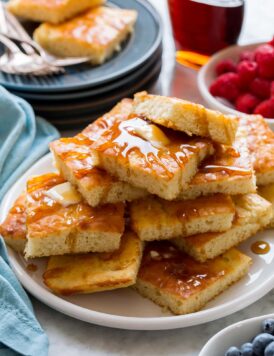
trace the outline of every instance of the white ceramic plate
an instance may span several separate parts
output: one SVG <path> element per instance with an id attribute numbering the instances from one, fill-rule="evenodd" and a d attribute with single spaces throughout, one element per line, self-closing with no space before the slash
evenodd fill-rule
<path id="1" fill-rule="evenodd" d="M 35 272 L 28 271 L 26 262 L 22 256 L 9 249 L 11 264 L 16 274 L 26 289 L 38 299 L 53 308 L 65 314 L 90 323 L 117 328 L 141 330 L 155 330 L 179 328 L 200 324 L 223 317 L 239 310 L 256 301 L 273 288 L 274 284 L 274 248 L 273 231 L 269 230 L 255 236 L 240 246 L 241 250 L 253 257 L 253 264 L 250 274 L 230 288 L 211 302 L 202 311 L 182 316 L 174 316 L 163 311 L 153 303 L 139 295 L 130 288 L 107 292 L 102 292 L 89 295 L 82 295 L 66 297 L 55 296 L 43 283 L 42 276 L 44 269 L 45 260 L 34 260 L 27 263 L 35 263 L 39 269 Z M 54 170 L 51 162 L 52 158 L 50 154 L 40 160 L 24 174 L 10 190 L 2 202 L 0 213 L 0 222 L 4 219 L 13 202 L 25 187 L 28 176 L 42 174 Z M 250 250 L 250 245 L 257 239 L 263 239 L 271 244 L 271 251 L 265 255 L 254 255 Z"/>
<path id="2" fill-rule="evenodd" d="M 249 319 L 247 319 L 231 325 L 214 335 L 206 344 L 200 352 L 199 356 L 224 356 L 228 348 L 232 346 L 236 346 L 239 347 L 243 344 L 250 341 L 256 335 L 261 332 L 261 327 L 263 320 L 270 318 L 274 318 L 274 314 L 265 315 Z"/>
<path id="3" fill-rule="evenodd" d="M 216 77 L 215 69 L 217 64 L 224 59 L 231 59 L 237 63 L 239 56 L 241 52 L 246 51 L 254 51 L 261 43 L 254 43 L 256 44 L 242 45 L 244 46 L 237 45 L 231 46 L 224 49 L 220 51 L 213 55 L 209 61 L 201 69 L 198 74 L 198 87 L 201 94 L 203 98 L 206 102 L 209 107 L 213 109 L 218 110 L 222 112 L 237 115 L 241 115 L 244 113 L 237 111 L 233 105 L 224 99 L 215 98 L 215 97 L 211 95 L 208 89 L 210 85 Z M 274 119 L 267 119 L 267 121 L 272 128 L 274 128 Z"/>

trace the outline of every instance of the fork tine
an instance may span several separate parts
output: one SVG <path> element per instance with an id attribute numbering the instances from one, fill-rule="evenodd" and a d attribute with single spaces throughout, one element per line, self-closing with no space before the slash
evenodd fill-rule
<path id="1" fill-rule="evenodd" d="M 9 30 L 10 32 L 13 36 L 26 41 L 32 42 L 31 38 L 19 21 L 8 11 L 6 9 L 6 18 L 9 26 Z M 38 75 L 55 74 L 64 72 L 63 71 L 63 70 L 47 63 L 43 65 L 43 69 L 42 69 L 34 74 Z M 42 58 L 35 48 L 33 48 L 31 44 L 24 43 L 20 43 L 20 47 L 25 54 L 30 55 L 35 55 L 42 59 Z M 46 68 L 44 67 L 47 66 Z"/>
<path id="2" fill-rule="evenodd" d="M 8 50 L 13 51 L 18 51 L 19 49 L 11 40 L 4 35 L 3 36 L 0 32 L 0 42 L 4 44 Z"/>
<path id="3" fill-rule="evenodd" d="M 31 41 L 32 39 L 31 37 L 24 28 L 14 15 L 9 12 L 10 11 L 5 10 L 6 14 L 7 21 L 9 22 L 10 26 L 12 31 L 16 33 L 19 37 L 20 38 L 27 41 Z"/>
<path id="4" fill-rule="evenodd" d="M 10 32 L 12 36 L 20 38 L 23 40 L 30 41 L 31 39 L 27 32 L 25 30 L 16 18 L 8 11 L 6 11 L 6 17 L 8 21 L 9 27 L 9 32 Z M 33 54 L 37 52 L 32 48 L 32 46 L 31 45 L 24 43 L 23 42 L 20 46 L 24 51 L 24 52 L 28 54 Z"/>
<path id="5" fill-rule="evenodd" d="M 22 46 L 28 54 L 32 54 L 36 53 L 38 55 L 42 58 L 45 57 L 40 54 L 40 50 L 41 51 L 46 54 L 40 46 L 36 43 L 33 40 L 22 25 L 15 16 L 5 9 L 7 22 L 8 22 L 10 32 L 13 36 L 31 43 L 27 44 L 22 44 Z M 55 65 L 55 62 L 57 67 L 62 67 L 68 65 L 73 65 L 77 64 L 82 63 L 88 60 L 87 58 L 75 58 L 59 59 L 55 59 L 51 61 L 44 59 L 51 67 Z"/>
<path id="6" fill-rule="evenodd" d="M 8 30 L 6 18 L 6 13 L 4 5 L 2 1 L 0 1 L 0 32 L 5 33 L 3 34 L 7 33 Z"/>
<path id="7" fill-rule="evenodd" d="M 23 56 L 28 56 L 22 52 L 11 39 L 4 35 L 0 34 L 0 42 L 3 43 L 6 49 L 6 60 L 3 64 L 2 62 L 0 67 L 1 71 L 13 74 L 17 74 L 42 75 L 60 73 L 62 69 L 55 67 L 51 67 L 41 61 L 40 63 L 36 61 L 29 56 L 30 61 L 26 67 L 22 66 L 21 57 L 19 59 L 16 65 L 16 56 Z"/>

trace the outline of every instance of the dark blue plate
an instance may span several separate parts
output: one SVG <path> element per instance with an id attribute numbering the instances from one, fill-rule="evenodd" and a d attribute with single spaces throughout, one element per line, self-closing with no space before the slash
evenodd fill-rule
<path id="1" fill-rule="evenodd" d="M 77 120 L 77 116 L 93 112 L 97 112 L 101 110 L 106 110 L 107 107 L 115 105 L 120 100 L 125 97 L 129 97 L 138 91 L 147 89 L 147 83 L 157 79 L 161 70 L 161 58 L 149 67 L 146 72 L 139 80 L 111 92 L 109 92 L 105 95 L 100 95 L 96 97 L 88 99 L 66 101 L 62 101 L 55 103 L 42 101 L 30 100 L 29 101 L 36 112 L 40 115 L 46 118 L 55 118 L 64 119 L 67 117 L 73 117 Z"/>
<path id="2" fill-rule="evenodd" d="M 87 125 L 111 109 L 117 102 L 117 98 L 113 98 L 113 101 L 109 101 L 108 103 L 104 103 L 104 106 L 94 111 L 94 110 L 90 109 L 85 112 L 79 113 L 76 115 L 71 116 L 67 116 L 61 115 L 52 117 L 49 113 L 45 113 L 44 116 L 47 120 L 51 122 L 56 126 L 61 129 L 74 129 L 77 127 L 83 127 Z M 142 86 L 139 90 L 146 90 L 151 91 L 157 81 L 159 75 L 159 71 L 158 73 Z"/>
<path id="3" fill-rule="evenodd" d="M 161 44 L 154 54 L 140 67 L 134 71 L 132 71 L 126 75 L 112 82 L 106 83 L 102 85 L 93 87 L 78 91 L 68 92 L 47 93 L 41 92 L 36 93 L 36 92 L 19 91 L 11 90 L 14 94 L 23 98 L 27 100 L 36 100 L 49 102 L 53 103 L 57 101 L 64 100 L 68 101 L 79 99 L 87 98 L 91 98 L 96 96 L 103 95 L 115 90 L 118 90 L 126 85 L 130 87 L 131 84 L 140 80 L 147 72 L 148 68 L 152 68 L 152 64 L 154 64 L 158 61 L 161 61 L 162 51 L 162 47 Z"/>
<path id="4" fill-rule="evenodd" d="M 0 72 L 0 83 L 8 89 L 20 91 L 51 92 L 61 91 L 66 92 L 89 88 L 113 81 L 127 74 L 143 65 L 154 53 L 160 45 L 162 35 L 160 18 L 156 10 L 145 0 L 110 0 L 108 4 L 122 8 L 134 9 L 138 12 L 138 16 L 134 32 L 122 46 L 122 50 L 111 58 L 105 63 L 99 66 L 93 67 L 88 64 L 85 64 L 72 67 L 67 67 L 65 74 L 53 76 L 35 77 L 31 76 L 11 75 Z"/>

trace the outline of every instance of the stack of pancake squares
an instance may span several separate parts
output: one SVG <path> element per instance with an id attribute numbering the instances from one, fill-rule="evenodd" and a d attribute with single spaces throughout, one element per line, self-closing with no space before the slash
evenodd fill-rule
<path id="1" fill-rule="evenodd" d="M 91 64 L 96 65 L 102 64 L 116 52 L 120 51 L 122 42 L 134 31 L 134 26 L 138 16 L 137 11 L 111 6 L 107 6 L 106 0 L 60 0 L 56 1 L 34 0 L 8 0 L 7 9 L 14 15 L 25 19 L 41 23 L 35 30 L 33 36 L 35 41 L 47 51 L 52 54 L 58 57 L 88 57 Z"/>
<path id="2" fill-rule="evenodd" d="M 252 259 L 234 247 L 262 229 L 273 225 L 274 175 L 274 135 L 261 116 L 245 116 L 240 119 L 207 109 L 200 105 L 179 99 L 141 93 L 136 94 L 133 100 L 125 98 L 109 112 L 91 124 L 80 133 L 72 138 L 61 138 L 50 145 L 58 173 L 51 173 L 29 178 L 26 190 L 16 201 L 0 229 L 1 234 L 12 248 L 24 254 L 26 258 L 48 257 L 47 266 L 43 276 L 45 285 L 56 294 L 90 293 L 133 286 L 140 294 L 169 309 L 175 314 L 183 314 L 198 311 L 209 301 L 248 273 Z M 256 180 L 259 187 L 257 193 Z"/>

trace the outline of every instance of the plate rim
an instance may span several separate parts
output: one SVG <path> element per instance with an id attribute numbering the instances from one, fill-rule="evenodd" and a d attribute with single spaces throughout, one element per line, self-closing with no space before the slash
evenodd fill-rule
<path id="1" fill-rule="evenodd" d="M 234 55 L 239 53 L 244 50 L 251 51 L 255 49 L 259 46 L 266 43 L 266 42 L 259 41 L 241 45 L 237 44 L 229 46 L 215 53 L 203 67 L 199 71 L 197 77 L 197 83 L 198 89 L 202 97 L 209 107 L 210 107 L 221 112 L 231 114 L 237 116 L 245 115 L 244 113 L 239 111 L 234 107 L 230 107 L 226 105 L 212 95 L 209 90 L 209 87 L 206 80 L 208 75 L 216 65 L 220 61 L 226 58 L 230 58 L 231 54 L 234 58 Z M 265 118 L 266 122 L 273 125 L 274 123 L 274 119 L 269 118 Z"/>
<path id="2" fill-rule="evenodd" d="M 221 337 L 222 338 L 228 333 L 232 330 L 234 330 L 237 328 L 242 328 L 251 323 L 261 322 L 262 321 L 269 318 L 273 318 L 274 317 L 274 313 L 270 313 L 268 314 L 258 315 L 254 317 L 247 318 L 231 324 L 220 330 L 213 335 L 206 343 L 201 350 L 198 356 L 205 356 L 209 355 L 208 352 L 214 345 L 216 341 L 217 340 Z"/>
<path id="3" fill-rule="evenodd" d="M 65 101 L 73 99 L 77 99 L 79 100 L 91 98 L 98 95 L 104 95 L 111 91 L 119 90 L 123 86 L 128 85 L 128 81 L 138 79 L 139 76 L 146 73 L 146 72 L 152 65 L 158 61 L 161 61 L 163 49 L 161 43 L 155 53 L 155 58 L 153 54 L 144 64 L 144 65 L 132 71 L 127 75 L 123 76 L 116 81 L 107 83 L 82 90 L 77 91 L 73 92 L 64 92 L 52 93 L 48 94 L 45 92 L 37 92 L 33 93 L 28 91 L 19 91 L 13 90 L 13 94 L 21 97 L 27 100 L 35 100 L 39 101 L 44 102 L 51 100 L 54 102 L 61 101 Z M 94 93 L 96 90 L 100 90 L 96 94 Z M 107 86 L 107 89 L 104 88 Z"/>
<path id="4" fill-rule="evenodd" d="M 223 304 L 214 307 L 190 314 L 170 316 L 150 317 L 147 318 L 115 315 L 91 310 L 85 308 L 74 304 L 61 298 L 42 287 L 33 279 L 29 276 L 17 260 L 16 256 L 16 252 L 8 248 L 9 255 L 12 268 L 20 281 L 29 293 L 48 306 L 64 314 L 86 322 L 98 325 L 121 329 L 132 330 L 168 330 L 198 325 L 221 318 L 234 313 L 244 308 L 253 303 L 265 295 L 273 288 L 274 282 L 274 274 L 262 282 L 259 286 L 254 288 L 249 292 L 243 294 L 239 297 Z M 37 161 L 34 165 L 27 170 L 8 191 L 2 201 L 0 207 L 0 222 L 5 216 L 5 212 L 8 208 L 8 202 L 11 195 L 14 202 L 18 194 L 14 194 L 28 175 L 31 175 L 29 171 L 34 169 L 38 166 L 47 165 L 53 154 L 48 153 Z"/>
<path id="5" fill-rule="evenodd" d="M 75 102 L 71 100 L 65 101 L 64 102 L 60 100 L 61 104 L 57 101 L 57 103 L 52 103 L 49 105 L 47 101 L 40 103 L 38 100 L 38 104 L 31 102 L 31 104 L 35 111 L 43 111 L 44 116 L 46 112 L 53 113 L 62 113 L 64 109 L 71 111 L 77 110 L 78 111 L 84 110 L 88 110 L 92 107 L 89 105 L 93 105 L 92 109 L 99 106 L 101 108 L 105 106 L 105 102 L 109 100 L 111 101 L 111 98 L 119 98 L 114 100 L 119 101 L 121 96 L 126 97 L 132 96 L 130 92 L 133 91 L 134 93 L 139 91 L 142 86 L 146 85 L 152 78 L 158 74 L 160 75 L 162 66 L 162 62 L 161 60 L 155 61 L 154 65 L 147 69 L 150 69 L 149 73 L 144 73 L 148 75 L 143 76 L 140 80 L 136 80 L 132 87 L 128 88 L 119 88 L 111 93 L 112 92 L 107 92 L 103 94 L 98 96 L 97 100 L 91 97 L 75 100 Z"/>
<path id="6" fill-rule="evenodd" d="M 158 12 L 152 4 L 147 0 L 134 0 L 146 9 L 154 19 L 158 26 L 158 32 L 155 40 L 153 44 L 148 51 L 144 53 L 142 57 L 130 64 L 128 66 L 126 71 L 122 68 L 113 76 L 104 77 L 93 84 L 87 83 L 78 84 L 78 85 L 69 84 L 65 86 L 58 85 L 51 88 L 41 86 L 39 87 L 29 84 L 21 86 L 16 85 L 16 83 L 12 83 L 0 81 L 0 85 L 2 85 L 10 90 L 15 90 L 20 88 L 21 91 L 28 92 L 33 91 L 45 93 L 46 92 L 70 92 L 74 90 L 81 90 L 87 88 L 92 88 L 93 86 L 100 85 L 110 82 L 130 73 L 133 70 L 138 68 L 149 59 L 152 54 L 156 51 L 162 40 L 163 31 L 163 27 L 162 20 Z"/>

